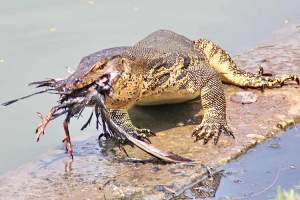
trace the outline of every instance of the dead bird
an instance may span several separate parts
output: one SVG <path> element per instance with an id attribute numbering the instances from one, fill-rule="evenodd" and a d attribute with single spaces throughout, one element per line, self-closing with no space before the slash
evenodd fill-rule
<path id="1" fill-rule="evenodd" d="M 122 61 L 120 56 L 113 56 L 109 57 L 110 61 L 106 58 L 102 57 L 93 65 L 80 65 L 76 71 L 66 79 L 52 79 L 33 82 L 28 85 L 44 89 L 35 93 L 3 103 L 2 106 L 7 106 L 20 100 L 28 98 L 35 95 L 44 93 L 57 94 L 60 96 L 58 104 L 52 107 L 47 115 L 43 116 L 40 112 L 38 114 L 42 121 L 36 129 L 36 140 L 39 141 L 45 130 L 49 122 L 63 115 L 66 115 L 63 125 L 65 135 L 63 140 L 66 150 L 73 160 L 73 152 L 71 139 L 68 126 L 71 118 L 80 116 L 83 111 L 86 107 L 93 107 L 96 118 L 96 128 L 98 129 L 101 124 L 103 132 L 99 137 L 104 137 L 113 139 L 126 154 L 127 154 L 123 146 L 127 144 L 132 146 L 136 146 L 147 153 L 166 162 L 174 162 L 176 163 L 191 162 L 192 160 L 179 156 L 171 152 L 165 152 L 152 146 L 148 138 L 139 137 L 137 133 L 134 137 L 125 131 L 112 120 L 108 109 L 105 104 L 106 98 L 112 94 L 112 86 L 113 82 L 122 72 Z M 82 126 L 81 130 L 85 129 L 91 121 L 93 114 L 92 113 L 87 122 Z M 107 50 L 104 50 L 101 54 L 105 54 Z"/>

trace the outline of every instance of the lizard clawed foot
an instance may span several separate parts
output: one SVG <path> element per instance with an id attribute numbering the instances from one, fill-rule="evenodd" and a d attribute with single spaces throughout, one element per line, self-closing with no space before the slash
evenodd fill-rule
<path id="1" fill-rule="evenodd" d="M 261 89 L 263 92 L 265 88 L 277 88 L 281 87 L 289 81 L 295 81 L 298 85 L 300 84 L 300 80 L 298 76 L 296 75 L 279 75 L 281 76 L 271 77 L 261 77 L 263 78 L 259 81 L 253 84 L 248 83 L 253 86 L 256 87 L 261 88 Z"/>
<path id="2" fill-rule="evenodd" d="M 250 87 L 253 88 L 260 88 L 263 93 L 266 88 L 278 88 L 282 87 L 290 81 L 295 81 L 299 86 L 300 82 L 300 78 L 296 75 L 282 75 L 273 77 L 269 76 L 265 76 L 264 72 L 262 70 L 259 72 L 259 76 L 256 77 L 245 81 L 244 86 L 246 88 Z"/>
<path id="3" fill-rule="evenodd" d="M 270 80 L 268 81 L 270 81 L 268 86 L 273 87 L 281 87 L 288 81 L 295 81 L 299 86 L 300 82 L 299 77 L 296 75 L 281 75 L 279 76 L 274 78 Z"/>
<path id="4" fill-rule="evenodd" d="M 192 137 L 195 137 L 195 142 L 200 141 L 198 140 L 203 140 L 203 144 L 207 144 L 209 140 L 213 139 L 215 145 L 216 145 L 218 141 L 221 134 L 222 133 L 228 136 L 235 138 L 232 132 L 227 124 L 216 123 L 212 123 L 202 122 L 200 125 L 195 128 L 192 134 Z"/>
<path id="5" fill-rule="evenodd" d="M 150 144 L 151 142 L 149 139 L 150 136 L 155 136 L 155 133 L 148 129 L 142 129 L 136 128 L 134 131 L 130 132 L 131 135 L 138 139 L 148 143 Z"/>

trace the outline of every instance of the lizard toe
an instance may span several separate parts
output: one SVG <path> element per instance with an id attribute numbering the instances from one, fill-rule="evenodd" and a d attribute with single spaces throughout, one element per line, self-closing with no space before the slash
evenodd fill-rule
<path id="1" fill-rule="evenodd" d="M 154 132 L 149 129 L 138 129 L 137 131 L 141 134 L 142 134 L 147 137 L 154 136 L 156 135 Z"/>
<path id="2" fill-rule="evenodd" d="M 151 130 L 147 129 L 140 129 L 136 128 L 135 130 L 131 131 L 130 132 L 131 135 L 140 140 L 148 143 L 151 144 L 151 142 L 149 138 L 151 136 L 155 135 Z"/>
<path id="3" fill-rule="evenodd" d="M 213 144 L 217 144 L 220 136 L 222 134 L 233 137 L 234 138 L 233 132 L 231 130 L 228 125 L 225 124 L 225 125 L 218 123 L 204 123 L 206 122 L 202 123 L 194 129 L 193 134 L 192 132 L 192 137 L 195 137 L 195 142 L 202 140 L 203 140 L 203 144 L 207 144 L 210 140 L 213 140 Z"/>

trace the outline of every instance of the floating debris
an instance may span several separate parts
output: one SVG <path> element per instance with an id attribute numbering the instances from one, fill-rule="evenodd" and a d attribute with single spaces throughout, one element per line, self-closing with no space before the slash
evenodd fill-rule
<path id="1" fill-rule="evenodd" d="M 133 11 L 138 12 L 140 9 L 137 7 L 135 7 L 134 6 Z"/>
<path id="2" fill-rule="evenodd" d="M 47 30 L 50 32 L 56 32 L 58 30 L 54 27 L 51 27 Z"/>
<path id="3" fill-rule="evenodd" d="M 0 63 L 4 63 L 6 61 L 2 58 L 0 58 Z"/>
<path id="4" fill-rule="evenodd" d="M 290 165 L 290 169 L 296 169 L 296 166 L 294 165 Z"/>
<path id="5" fill-rule="evenodd" d="M 280 144 L 278 143 L 273 143 L 268 146 L 270 148 L 276 149 L 280 148 Z"/>
<path id="6" fill-rule="evenodd" d="M 87 1 L 88 4 L 93 5 L 95 4 L 95 2 L 90 0 L 91 1 Z"/>

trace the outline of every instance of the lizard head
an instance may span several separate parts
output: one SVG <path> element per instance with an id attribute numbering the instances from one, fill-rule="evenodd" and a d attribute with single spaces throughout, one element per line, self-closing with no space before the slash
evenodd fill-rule
<path id="1" fill-rule="evenodd" d="M 131 106 L 137 99 L 142 85 L 142 74 L 140 71 L 143 67 L 143 62 L 136 60 L 123 56 L 119 55 L 111 58 L 102 58 L 89 69 L 85 74 L 80 76 L 75 83 L 73 82 L 67 89 L 79 89 L 89 85 L 95 83 L 99 86 L 100 90 L 109 91 L 107 95 L 106 102 L 106 107 L 115 109 L 120 108 L 127 108 Z"/>
<path id="2" fill-rule="evenodd" d="M 37 94 L 52 92 L 62 95 L 60 100 L 62 101 L 77 97 L 81 97 L 87 94 L 90 88 L 97 88 L 98 92 L 105 93 L 107 98 L 106 99 L 108 108 L 126 108 L 133 104 L 137 100 L 142 84 L 142 73 L 138 71 L 143 68 L 142 63 L 127 57 L 119 55 L 107 58 L 105 57 L 100 58 L 96 63 L 84 70 L 78 69 L 66 79 L 52 79 L 30 83 L 30 85 L 34 85 L 39 88 L 44 88 L 44 90 L 3 103 L 5 106 Z"/>
<path id="3" fill-rule="evenodd" d="M 112 108 L 116 109 L 121 108 L 128 108 L 134 104 L 139 98 L 140 92 L 142 86 L 143 76 L 140 70 L 143 69 L 143 64 L 145 63 L 139 61 L 130 59 L 125 57 L 119 57 L 107 63 L 106 67 L 103 68 L 107 70 L 105 70 L 108 75 L 108 84 L 112 87 L 106 100 L 106 104 L 108 108 Z"/>

